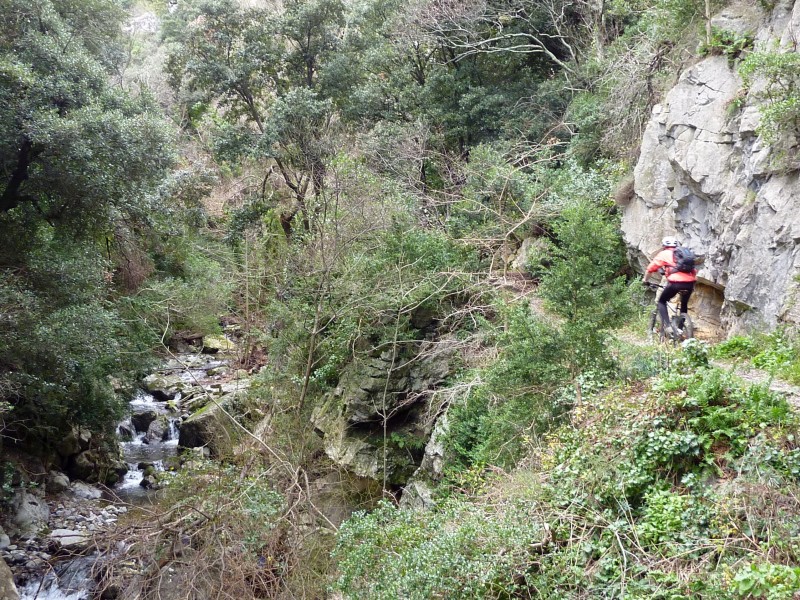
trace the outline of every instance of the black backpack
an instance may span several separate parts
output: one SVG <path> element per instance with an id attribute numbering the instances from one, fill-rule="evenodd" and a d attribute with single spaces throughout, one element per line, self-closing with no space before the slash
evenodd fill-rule
<path id="1" fill-rule="evenodd" d="M 695 268 L 695 264 L 696 258 L 694 252 L 690 249 L 686 247 L 678 247 L 673 250 L 674 270 L 675 271 L 686 273 L 691 273 Z"/>

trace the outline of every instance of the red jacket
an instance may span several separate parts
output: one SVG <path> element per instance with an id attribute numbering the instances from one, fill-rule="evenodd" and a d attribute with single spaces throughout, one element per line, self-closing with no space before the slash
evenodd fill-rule
<path id="1" fill-rule="evenodd" d="M 673 255 L 674 248 L 665 248 L 660 251 L 653 259 L 646 269 L 646 274 L 650 274 L 663 268 L 668 282 L 696 282 L 697 269 L 693 269 L 691 273 L 687 273 L 675 270 L 669 267 L 674 267 L 675 263 Z"/>

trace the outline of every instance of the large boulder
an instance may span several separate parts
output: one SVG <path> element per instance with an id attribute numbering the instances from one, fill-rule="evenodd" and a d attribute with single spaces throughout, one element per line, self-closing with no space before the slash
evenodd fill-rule
<path id="1" fill-rule="evenodd" d="M 134 428 L 138 432 L 147 432 L 151 424 L 159 417 L 156 410 L 146 409 L 137 412 L 131 415 L 130 421 Z"/>
<path id="2" fill-rule="evenodd" d="M 0 529 L 0 550 L 6 549 L 11 543 L 9 536 L 5 532 L 1 526 Z"/>
<path id="3" fill-rule="evenodd" d="M 100 483 L 111 485 L 118 483 L 127 472 L 127 465 L 121 458 L 101 449 L 91 449 L 74 456 L 70 462 L 68 471 L 71 479 L 79 479 L 91 483 Z"/>
<path id="4" fill-rule="evenodd" d="M 58 471 L 50 471 L 47 478 L 46 489 L 48 493 L 56 494 L 65 491 L 70 488 L 70 481 L 68 476 Z"/>
<path id="5" fill-rule="evenodd" d="M 74 481 L 69 488 L 73 496 L 86 500 L 94 500 L 102 498 L 102 493 L 98 488 L 81 481 Z"/>
<path id="6" fill-rule="evenodd" d="M 166 438 L 169 427 L 167 417 L 161 416 L 150 423 L 146 431 L 145 439 L 149 442 L 156 442 L 164 440 Z"/>
<path id="7" fill-rule="evenodd" d="M 47 525 L 50 513 L 47 503 L 41 498 L 21 488 L 13 495 L 10 505 L 10 534 L 27 539 L 35 537 L 37 533 Z"/>
<path id="8" fill-rule="evenodd" d="M 240 431 L 229 415 L 237 416 L 239 403 L 246 397 L 246 389 L 219 396 L 209 400 L 203 407 L 182 422 L 180 428 L 178 445 L 182 448 L 196 448 L 201 447 L 208 448 L 212 456 L 220 456 L 231 450 L 240 441 Z"/>
<path id="9" fill-rule="evenodd" d="M 164 375 L 157 373 L 147 376 L 143 381 L 143 385 L 146 391 L 150 393 L 156 400 L 163 401 L 167 401 L 176 397 L 178 393 L 182 393 L 191 388 L 193 384 L 186 381 L 182 378 L 180 374 L 174 374 Z"/>
<path id="10" fill-rule="evenodd" d="M 88 428 L 74 426 L 60 440 L 55 446 L 57 453 L 65 460 L 88 448 L 91 444 L 92 434 Z"/>
<path id="11" fill-rule="evenodd" d="M 66 529 L 56 529 L 51 531 L 48 537 L 57 547 L 65 550 L 78 551 L 86 549 L 89 545 L 91 538 L 84 532 Z"/>
<path id="12" fill-rule="evenodd" d="M 622 230 L 634 260 L 642 269 L 658 249 L 662 236 L 677 236 L 705 258 L 690 311 L 697 316 L 700 334 L 712 336 L 741 329 L 771 327 L 780 322 L 800 323 L 799 286 L 796 275 L 800 267 L 800 254 L 796 251 L 800 236 L 800 201 L 797 168 L 785 160 L 796 153 L 797 147 L 787 153 L 767 145 L 756 131 L 761 116 L 756 86 L 746 95 L 735 67 L 723 56 L 711 56 L 689 67 L 653 112 L 645 132 L 636 169 L 633 199 L 623 207 Z M 783 3 L 770 14 L 754 7 L 752 2 L 738 0 L 714 18 L 715 24 L 734 31 L 755 33 L 758 47 L 770 51 L 800 27 L 800 2 L 790 9 Z M 786 44 L 778 51 L 795 52 L 794 45 Z M 743 107 L 737 111 L 730 109 L 743 101 Z"/>
<path id="13" fill-rule="evenodd" d="M 4 600 L 19 600 L 18 592 L 13 579 L 13 575 L 9 567 L 4 560 L 0 559 L 0 597 Z"/>
<path id="14" fill-rule="evenodd" d="M 215 354 L 219 352 L 228 352 L 236 350 L 236 344 L 223 335 L 210 335 L 203 338 L 202 352 L 208 354 Z"/>

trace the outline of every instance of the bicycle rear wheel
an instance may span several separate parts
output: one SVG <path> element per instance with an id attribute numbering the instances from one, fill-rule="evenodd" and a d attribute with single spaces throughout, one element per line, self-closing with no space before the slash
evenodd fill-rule
<path id="1" fill-rule="evenodd" d="M 684 335 L 684 339 L 690 339 L 694 337 L 694 329 L 693 322 L 691 318 L 687 313 L 683 313 L 681 316 L 684 320 L 683 327 Z"/>
<path id="2" fill-rule="evenodd" d="M 676 344 L 691 338 L 694 336 L 694 330 L 693 323 L 690 316 L 683 312 L 680 316 L 673 316 L 670 323 L 672 332 L 672 337 Z"/>

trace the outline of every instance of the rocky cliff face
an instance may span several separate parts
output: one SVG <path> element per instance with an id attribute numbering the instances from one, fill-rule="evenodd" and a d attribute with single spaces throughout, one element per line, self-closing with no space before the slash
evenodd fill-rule
<path id="1" fill-rule="evenodd" d="M 358 476 L 398 485 L 406 482 L 419 465 L 435 414 L 431 416 L 429 402 L 434 391 L 454 369 L 455 353 L 447 342 L 440 339 L 407 344 L 404 348 L 394 347 L 353 362 L 346 369 L 337 387 L 314 412 L 312 418 L 317 433 L 323 437 L 325 452 L 334 462 Z"/>
<path id="2" fill-rule="evenodd" d="M 781 322 L 800 323 L 797 276 L 800 272 L 800 184 L 798 180 L 797 146 L 791 147 L 781 156 L 761 139 L 756 131 L 760 117 L 759 106 L 754 94 L 745 96 L 736 68 L 726 57 L 716 56 L 701 60 L 683 72 L 677 84 L 654 109 L 642 142 L 640 157 L 635 169 L 635 194 L 623 211 L 623 233 L 635 261 L 643 269 L 665 235 L 675 235 L 705 258 L 691 311 L 698 317 L 701 335 L 716 336 L 750 328 L 772 327 Z M 773 10 L 766 11 L 750 0 L 734 2 L 714 18 L 713 24 L 723 29 L 754 34 L 757 48 L 796 53 L 800 30 L 800 1 L 779 0 Z"/>

